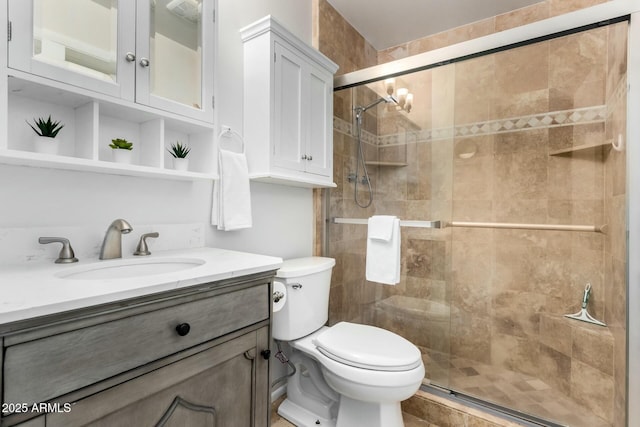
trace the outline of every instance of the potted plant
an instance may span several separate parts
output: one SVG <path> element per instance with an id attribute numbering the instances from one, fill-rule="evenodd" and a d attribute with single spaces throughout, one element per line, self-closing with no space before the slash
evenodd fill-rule
<path id="1" fill-rule="evenodd" d="M 43 118 L 33 119 L 34 125 L 28 122 L 27 123 L 34 131 L 36 135 L 34 138 L 34 148 L 36 152 L 48 154 L 57 154 L 59 147 L 59 141 L 55 140 L 55 138 L 59 132 L 64 126 L 60 121 L 53 121 L 50 114 L 47 120 Z"/>
<path id="2" fill-rule="evenodd" d="M 115 138 L 117 139 L 112 139 L 111 144 L 108 145 L 113 149 L 113 158 L 115 162 L 120 163 L 130 164 L 132 160 L 132 153 L 133 143 L 126 140 L 122 138 Z"/>
<path id="3" fill-rule="evenodd" d="M 167 150 L 173 157 L 174 169 L 183 171 L 188 170 L 189 159 L 186 158 L 189 153 L 191 149 L 187 144 L 183 144 L 178 140 L 174 145 L 173 142 Z"/>

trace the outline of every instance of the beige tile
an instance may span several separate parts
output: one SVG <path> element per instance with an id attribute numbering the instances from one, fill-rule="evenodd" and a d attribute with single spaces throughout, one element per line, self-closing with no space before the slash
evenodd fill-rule
<path id="1" fill-rule="evenodd" d="M 565 394 L 569 394 L 571 387 L 571 374 L 573 365 L 571 358 L 545 345 L 540 345 L 539 367 L 541 379 L 555 388 Z"/>
<path id="2" fill-rule="evenodd" d="M 556 16 L 568 13 L 574 11 L 610 1 L 611 0 L 548 0 L 550 7 L 550 16 Z"/>
<path id="3" fill-rule="evenodd" d="M 571 396 L 579 403 L 586 407 L 592 408 L 592 411 L 601 418 L 610 422 L 613 420 L 613 403 L 614 399 L 613 378 L 586 364 L 573 360 L 571 364 Z"/>
<path id="4" fill-rule="evenodd" d="M 613 376 L 614 352 L 614 343 L 613 338 L 607 328 L 600 327 L 587 324 L 577 324 L 573 326 L 572 335 L 572 356 L 574 360 L 579 360 L 609 376 Z"/>
<path id="5" fill-rule="evenodd" d="M 496 16 L 496 31 L 502 31 L 524 25 L 546 19 L 549 17 L 549 6 L 548 2 L 539 2 L 527 7 L 520 8 L 508 13 Z"/>
<path id="6" fill-rule="evenodd" d="M 541 343 L 570 357 L 572 353 L 572 329 L 566 319 L 561 317 L 543 314 L 540 319 L 540 337 Z"/>
<path id="7" fill-rule="evenodd" d="M 564 88 L 572 91 L 591 89 L 601 94 L 602 99 L 594 105 L 601 105 L 604 101 L 604 85 L 607 63 L 607 27 L 578 33 L 568 36 L 554 39 L 549 42 L 549 88 Z"/>

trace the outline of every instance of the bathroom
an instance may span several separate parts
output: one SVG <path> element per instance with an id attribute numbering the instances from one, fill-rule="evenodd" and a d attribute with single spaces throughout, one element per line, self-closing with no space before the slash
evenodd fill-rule
<path id="1" fill-rule="evenodd" d="M 487 351 L 485 323 L 488 306 L 478 307 L 474 301 L 493 296 L 473 293 L 487 291 L 455 278 L 451 289 L 436 288 L 448 280 L 432 280 L 425 287 L 416 274 L 396 288 L 365 284 L 361 270 L 352 266 L 362 265 L 365 226 L 324 225 L 325 217 L 365 218 L 374 213 L 394 214 L 408 220 L 441 220 L 490 221 L 467 214 L 457 215 L 429 208 L 443 217 L 417 215 L 429 202 L 420 183 L 409 183 L 409 177 L 420 177 L 424 171 L 415 164 L 394 170 L 372 167 L 370 171 L 376 199 L 370 209 L 357 208 L 353 203 L 353 184 L 348 181 L 349 168 L 341 168 L 341 162 L 354 163 L 347 150 L 356 148 L 353 138 L 338 130 L 334 131 L 334 180 L 339 186 L 328 191 L 252 182 L 253 228 L 225 233 L 210 226 L 211 183 L 205 180 L 189 181 L 115 175 L 4 164 L 0 166 L 2 183 L 0 211 L 0 251 L 2 263 L 51 262 L 56 252 L 53 247 L 37 244 L 37 237 L 49 234 L 69 236 L 80 260 L 96 256 L 106 227 L 115 218 L 127 218 L 135 231 L 123 237 L 123 252 L 134 252 L 139 234 L 157 231 L 161 236 L 149 243 L 152 251 L 208 246 L 287 258 L 326 254 L 337 259 L 331 291 L 330 324 L 346 319 L 379 324 L 404 334 L 384 308 L 396 309 L 389 297 L 424 297 L 462 308 L 444 327 L 459 358 Z M 298 37 L 316 47 L 340 66 L 338 75 L 489 34 L 495 30 L 485 21 L 387 51 L 377 52 L 324 0 L 302 1 L 239 1 L 218 0 L 215 82 L 216 122 L 239 130 L 246 126 L 243 119 L 242 44 L 238 30 L 268 14 L 273 15 Z M 487 251 L 496 251 L 498 238 L 494 231 L 460 229 L 435 231 L 402 229 L 411 240 L 402 248 L 411 258 L 405 266 L 418 272 L 428 270 L 422 251 L 442 259 L 444 270 L 430 274 L 451 274 L 451 263 L 460 268 L 460 259 L 473 258 L 464 264 L 469 270 L 455 273 L 479 276 L 478 264 L 497 262 L 486 257 Z M 638 338 L 635 326 L 633 287 L 629 286 L 628 317 L 620 319 L 622 347 L 615 350 L 616 364 L 625 363 L 629 349 L 628 370 L 611 374 L 610 405 L 607 414 L 614 426 L 639 423 L 637 353 Z M 507 255 L 524 257 L 532 249 L 543 260 L 549 247 L 577 260 L 585 255 L 577 250 L 587 245 L 607 246 L 606 241 L 594 242 L 592 235 L 554 233 L 552 239 L 543 231 L 530 234 L 534 247 L 512 235 Z M 619 17 L 639 10 L 634 1 L 546 1 L 520 14 L 506 14 L 495 21 L 508 28 L 604 3 L 621 3 Z M 584 277 L 576 267 L 566 303 L 572 313 L 578 310 L 585 279 L 593 280 L 592 314 L 601 319 L 607 310 L 602 288 L 606 286 L 605 275 Z M 476 142 L 477 152 L 469 161 L 453 156 L 456 148 L 450 141 L 446 161 L 460 167 L 441 173 L 456 173 L 455 178 L 476 185 L 472 174 L 465 175 L 465 165 L 483 170 L 494 158 L 485 151 L 498 142 Z M 352 123 L 353 98 L 357 104 L 374 101 L 372 93 L 361 87 L 336 91 L 333 115 L 347 123 Z M 526 312 L 531 300 L 550 290 L 538 289 L 515 301 L 499 299 L 514 306 L 501 312 L 506 316 L 512 310 L 522 315 L 521 324 L 530 327 L 541 318 L 529 324 Z M 400 183 L 399 172 L 422 198 L 414 197 L 416 210 L 405 209 L 406 201 L 395 200 L 390 189 Z M 600 152 L 583 161 L 600 166 L 585 172 L 604 177 L 613 153 Z M 446 387 L 449 373 L 432 364 L 425 361 L 428 378 Z M 638 196 L 631 185 L 626 190 L 628 219 L 636 217 Z M 637 225 L 628 221 L 628 253 L 634 254 L 639 238 Z M 446 204 L 458 202 L 482 209 L 493 199 L 482 198 L 483 206 L 474 206 L 462 196 L 452 198 L 445 194 L 439 200 Z M 529 218 L 516 218 L 513 210 L 499 222 L 539 222 L 532 211 Z M 572 224 L 595 223 L 594 217 L 584 218 L 573 211 L 565 216 Z M 412 157 L 417 153 L 378 149 L 379 155 Z M 370 132 L 377 127 L 375 111 L 370 112 L 365 125 Z M 343 247 L 343 253 L 336 252 L 335 243 L 345 244 L 350 239 L 354 240 L 353 250 Z M 638 272 L 631 263 L 624 272 L 632 283 Z M 490 345 L 508 347 L 519 340 L 506 338 Z M 632 167 L 627 170 L 626 183 L 639 182 Z M 325 211 L 333 202 L 342 204 L 340 214 Z M 432 70 L 431 78 L 452 79 L 440 70 Z M 629 139 L 638 132 L 636 123 L 627 123 Z M 628 109 L 637 108 L 636 99 L 628 92 Z M 442 193 L 461 191 L 450 182 Z M 361 199 L 367 198 L 366 188 L 360 185 Z M 465 97 L 461 90 L 456 80 L 456 96 Z M 407 116 L 410 120 L 418 111 L 418 96 L 414 111 Z M 458 106 L 459 99 L 449 100 L 451 109 Z M 630 162 L 635 154 L 631 147 L 626 155 Z M 529 270 L 509 274 L 534 274 L 539 272 Z M 417 408 L 404 408 L 424 418 Z M 629 67 L 637 65 L 637 58 L 629 58 Z M 402 149 L 419 150 L 417 143 Z M 433 235 L 441 248 L 431 245 Z M 570 208 L 557 206 L 563 215 Z M 6 83 L 1 83 L 2 94 L 7 92 Z M 471 416 L 456 410 L 457 417 Z M 609 341 L 619 344 L 618 334 Z M 600 262 L 607 256 L 614 254 L 602 252 Z M 626 253 L 615 260 L 626 261 Z M 515 361 L 502 359 L 505 366 Z M 565 157 L 553 162 L 572 160 Z M 8 109 L 5 101 L 0 111 Z M 563 133 L 560 127 L 551 132 Z M 487 190 L 474 187 L 473 192 Z M 478 323 L 461 323 L 463 319 Z"/>

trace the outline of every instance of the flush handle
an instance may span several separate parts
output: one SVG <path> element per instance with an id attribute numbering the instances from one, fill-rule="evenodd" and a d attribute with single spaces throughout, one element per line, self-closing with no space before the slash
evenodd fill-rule
<path id="1" fill-rule="evenodd" d="M 302 287 L 302 285 L 298 283 L 293 283 L 292 285 L 292 289 L 297 290 L 301 289 Z"/>
<path id="2" fill-rule="evenodd" d="M 283 292 L 277 291 L 273 293 L 273 302 L 276 303 L 277 303 L 285 297 L 285 295 Z"/>

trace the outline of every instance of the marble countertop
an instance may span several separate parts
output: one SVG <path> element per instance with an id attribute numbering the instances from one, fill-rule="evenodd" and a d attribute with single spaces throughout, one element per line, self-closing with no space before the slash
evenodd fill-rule
<path id="1" fill-rule="evenodd" d="M 115 260 L 82 260 L 78 263 L 68 264 L 41 263 L 4 266 L 0 270 L 0 324 L 3 324 L 126 299 L 241 276 L 263 272 L 279 268 L 282 264 L 281 258 L 213 248 L 190 249 L 158 252 L 146 257 L 127 257 Z M 98 279 L 64 278 L 68 274 L 123 264 L 141 262 L 145 263 L 166 260 L 197 260 L 203 262 L 190 268 L 171 272 L 145 275 L 134 277 Z"/>

